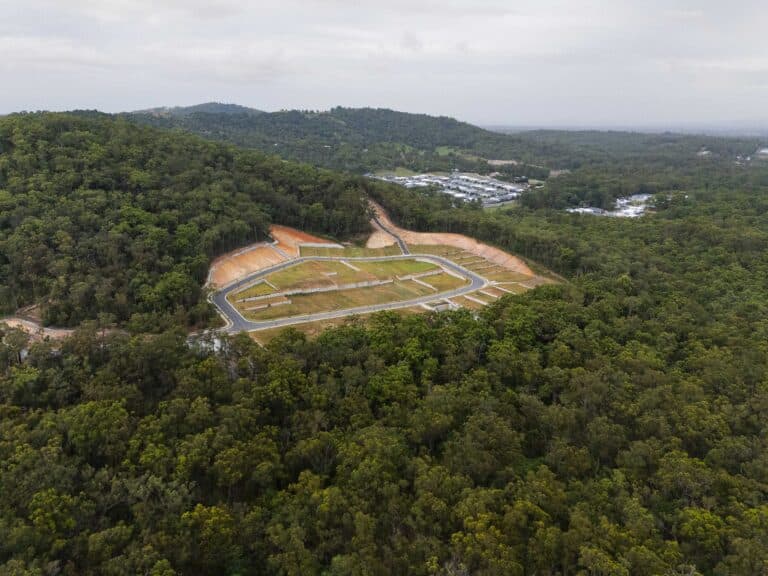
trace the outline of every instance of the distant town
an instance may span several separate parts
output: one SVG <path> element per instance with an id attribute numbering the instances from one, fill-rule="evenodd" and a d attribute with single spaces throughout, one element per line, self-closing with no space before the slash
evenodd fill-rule
<path id="1" fill-rule="evenodd" d="M 403 176 L 368 174 L 367 176 L 376 179 L 399 184 L 407 188 L 433 188 L 459 199 L 467 201 L 479 201 L 485 206 L 495 205 L 516 200 L 522 192 L 528 189 L 530 185 L 527 177 L 521 177 L 515 178 L 514 182 L 505 182 L 492 177 L 472 173 L 454 172 L 446 175 L 430 174 L 418 174 Z"/>

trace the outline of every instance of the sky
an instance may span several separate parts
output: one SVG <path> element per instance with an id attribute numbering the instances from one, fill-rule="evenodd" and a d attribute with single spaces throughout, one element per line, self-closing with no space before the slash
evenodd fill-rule
<path id="1" fill-rule="evenodd" d="M 478 124 L 535 127 L 768 127 L 768 9 L 763 0 L 718 1 L 710 0 L 256 0 L 0 0 L 0 114 L 23 110 L 97 109 L 112 112 L 214 101 L 236 103 L 264 110 L 369 106 L 450 116 Z"/>

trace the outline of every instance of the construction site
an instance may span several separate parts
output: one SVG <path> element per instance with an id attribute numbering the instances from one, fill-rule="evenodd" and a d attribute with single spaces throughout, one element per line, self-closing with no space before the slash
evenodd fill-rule
<path id="1" fill-rule="evenodd" d="M 409 313 L 465 308 L 475 311 L 507 294 L 517 294 L 551 280 L 536 274 L 518 257 L 463 235 L 414 232 L 397 227 L 379 206 L 373 205 L 372 232 L 365 245 L 345 245 L 282 226 L 273 226 L 270 230 L 272 241 L 255 244 L 219 257 L 210 268 L 208 283 L 213 290 L 212 299 L 231 331 L 271 331 L 287 326 L 315 325 L 319 323 L 337 323 L 339 319 L 387 310 L 396 310 Z"/>

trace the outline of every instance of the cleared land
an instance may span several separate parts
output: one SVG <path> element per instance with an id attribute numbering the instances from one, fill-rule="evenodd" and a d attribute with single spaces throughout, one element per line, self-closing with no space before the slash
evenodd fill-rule
<path id="1" fill-rule="evenodd" d="M 396 240 L 393 236 L 382 230 L 377 230 L 371 234 L 366 243 L 366 248 L 382 248 L 396 244 Z"/>
<path id="2" fill-rule="evenodd" d="M 420 233 L 402 229 L 393 224 L 384 210 L 373 202 L 372 204 L 378 219 L 385 227 L 401 237 L 409 245 L 438 245 L 455 247 L 472 253 L 511 270 L 534 276 L 534 272 L 519 258 L 469 237 L 457 234 L 447 233 Z"/>
<path id="3" fill-rule="evenodd" d="M 440 273 L 442 274 L 422 278 L 419 280 L 435 288 L 437 292 L 443 292 L 455 289 L 468 283 L 467 279 L 458 278 L 452 275 L 445 273 Z"/>
<path id="4" fill-rule="evenodd" d="M 315 236 L 289 227 L 277 225 L 270 226 L 270 235 L 277 243 L 277 247 L 288 254 L 292 257 L 298 257 L 300 253 L 301 244 L 315 244 L 338 245 L 333 241 Z"/>
<path id="5" fill-rule="evenodd" d="M 258 243 L 242 249 L 228 253 L 216 259 L 210 268 L 208 283 L 217 287 L 221 287 L 259 270 L 279 263 L 287 259 L 270 245 L 265 243 Z"/>
<path id="6" fill-rule="evenodd" d="M 468 280 L 445 273 L 436 263 L 415 259 L 372 261 L 317 261 L 303 262 L 268 275 L 253 285 L 228 296 L 229 302 L 248 320 L 265 320 L 393 302 L 448 291 L 467 284 Z M 388 283 L 363 287 L 349 286 L 364 282 L 378 282 Z M 306 290 L 307 293 L 290 294 L 296 290 Z M 309 292 L 316 289 L 327 290 L 322 292 Z"/>
<path id="7" fill-rule="evenodd" d="M 393 245 L 380 248 L 373 248 L 353 246 L 334 248 L 311 246 L 301 246 L 301 256 L 320 256 L 343 257 L 350 257 L 385 256 L 400 255 L 401 253 L 397 245 Z"/>
<path id="8" fill-rule="evenodd" d="M 407 300 L 435 293 L 430 289 L 410 281 L 405 281 L 364 288 L 296 295 L 290 297 L 291 304 L 251 311 L 242 311 L 247 320 L 265 320 L 310 314 L 327 311 L 342 310 L 372 305 Z"/>
<path id="9" fill-rule="evenodd" d="M 429 262 L 419 261 L 415 260 L 403 260 L 344 263 L 344 261 L 318 261 L 304 262 L 269 275 L 258 283 L 232 295 L 229 301 L 236 302 L 244 298 L 262 296 L 283 291 L 322 288 L 330 288 L 347 284 L 377 280 L 394 280 L 397 276 L 401 276 L 439 270 L 438 266 Z"/>
<path id="10" fill-rule="evenodd" d="M 412 300 L 430 303 L 440 303 L 448 292 L 459 291 L 465 295 L 452 298 L 454 304 L 475 310 L 510 293 L 516 294 L 552 280 L 536 274 L 519 258 L 462 235 L 411 232 L 394 226 L 382 210 L 374 205 L 378 217 L 372 221 L 373 232 L 366 246 L 345 246 L 283 226 L 270 227 L 274 242 L 255 245 L 217 259 L 210 273 L 210 283 L 236 285 L 214 294 L 213 300 L 229 322 L 229 330 L 273 330 L 276 324 L 287 324 L 307 316 L 305 324 L 338 325 L 351 308 L 372 313 L 371 307 L 395 307 L 399 303 L 412 306 Z M 280 269 L 258 278 L 255 274 L 276 264 Z M 406 244 L 413 256 L 403 257 L 398 237 Z M 325 257 L 334 260 L 291 261 L 298 258 Z M 354 258 L 378 258 L 397 255 L 401 258 L 373 261 Z M 319 319 L 338 312 L 339 319 Z M 445 262 L 429 261 L 429 256 L 443 258 Z M 428 307 L 418 306 L 413 311 L 424 312 Z"/>

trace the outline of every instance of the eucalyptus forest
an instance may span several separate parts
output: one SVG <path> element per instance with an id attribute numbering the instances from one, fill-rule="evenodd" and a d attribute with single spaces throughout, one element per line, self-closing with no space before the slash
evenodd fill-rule
<path id="1" fill-rule="evenodd" d="M 0 574 L 17 575 L 440 575 L 610 575 L 749 576 L 768 572 L 768 162 L 737 166 L 732 158 L 754 144 L 748 140 L 541 133 L 525 160 L 564 169 L 557 156 L 573 149 L 580 162 L 508 208 L 485 210 L 433 192 L 414 191 L 245 149 L 100 113 L 13 115 L 0 119 L 0 306 L 5 314 L 35 303 L 49 325 L 77 327 L 65 341 L 33 341 L 15 328 L 0 328 Z M 351 321 L 311 338 L 290 327 L 263 348 L 247 335 L 221 336 L 203 287 L 209 262 L 222 253 L 264 237 L 272 221 L 352 243 L 368 229 L 368 198 L 379 201 L 400 225 L 414 230 L 457 232 L 497 245 L 559 275 L 557 283 L 503 298 L 477 313 L 465 310 L 404 316 L 389 312 Z M 570 214 L 560 208 L 587 200 L 597 206 L 638 189 L 653 194 L 653 212 L 635 220 Z M 710 160 L 695 155 L 702 142 L 717 154 Z"/>

